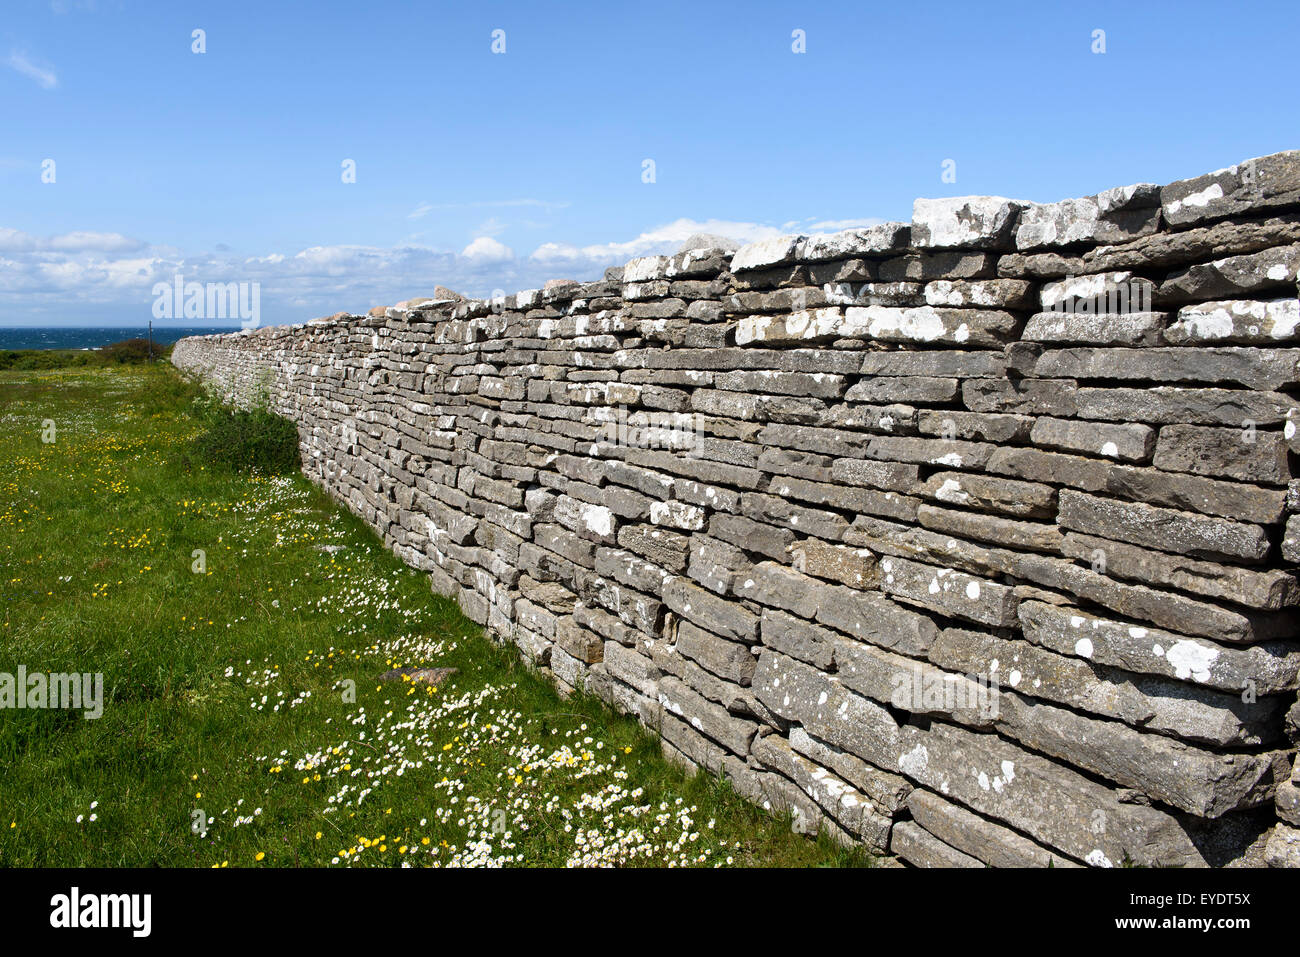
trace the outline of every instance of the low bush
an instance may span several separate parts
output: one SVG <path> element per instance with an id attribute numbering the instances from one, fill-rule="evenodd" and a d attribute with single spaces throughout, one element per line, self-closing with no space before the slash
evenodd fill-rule
<path id="1" fill-rule="evenodd" d="M 193 456 L 204 464 L 240 471 L 254 470 L 267 474 L 283 474 L 297 472 L 301 466 L 298 431 L 294 423 L 272 411 L 262 402 L 246 409 L 224 405 L 214 397 L 206 395 L 196 400 L 194 407 L 197 417 L 204 427 L 194 440 Z"/>
<path id="2" fill-rule="evenodd" d="M 107 363 L 143 363 L 151 359 L 156 360 L 163 356 L 164 349 L 155 343 L 151 344 L 146 338 L 133 338 L 105 346 L 100 350 L 100 354 Z"/>

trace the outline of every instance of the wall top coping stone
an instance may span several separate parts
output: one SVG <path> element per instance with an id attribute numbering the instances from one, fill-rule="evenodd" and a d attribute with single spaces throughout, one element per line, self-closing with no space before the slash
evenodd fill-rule
<path id="1" fill-rule="evenodd" d="M 674 254 L 632 258 L 623 267 L 610 267 L 602 280 L 580 283 L 572 280 L 550 281 L 543 290 L 531 289 L 487 299 L 413 301 L 412 308 L 389 307 L 370 325 L 381 326 L 387 321 L 413 322 L 471 321 L 502 310 L 517 311 L 618 293 L 600 287 L 692 278 L 714 278 L 723 272 L 744 273 L 798 264 L 967 250 L 989 252 L 1028 252 L 1116 244 L 1150 235 L 1159 229 L 1184 230 L 1237 215 L 1275 211 L 1283 207 L 1300 207 L 1300 149 L 1252 158 L 1209 173 L 1163 185 L 1140 183 L 1111 188 L 1090 196 L 1040 203 L 995 196 L 969 196 L 915 199 L 911 223 L 884 222 L 827 234 L 789 234 L 748 243 L 731 252 L 724 247 L 688 248 Z M 302 323 L 239 331 L 236 335 L 281 335 L 365 321 L 366 316 L 337 314 Z"/>

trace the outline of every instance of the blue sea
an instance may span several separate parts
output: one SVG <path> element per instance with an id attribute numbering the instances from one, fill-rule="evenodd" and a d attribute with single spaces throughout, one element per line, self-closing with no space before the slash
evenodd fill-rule
<path id="1" fill-rule="evenodd" d="M 92 349 L 133 338 L 148 338 L 148 327 L 84 327 L 59 326 L 55 327 L 0 327 L 0 350 L 65 349 Z M 237 332 L 241 327 L 228 325 L 217 327 L 154 327 L 152 334 L 154 342 L 160 345 L 167 345 L 188 336 Z"/>

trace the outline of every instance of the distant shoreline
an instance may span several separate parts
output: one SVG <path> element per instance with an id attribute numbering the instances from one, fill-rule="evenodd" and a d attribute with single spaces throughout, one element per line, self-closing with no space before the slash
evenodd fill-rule
<path id="1" fill-rule="evenodd" d="M 40 327 L 12 327 L 0 328 L 0 351 L 97 351 L 109 345 L 131 339 L 145 339 L 149 337 L 148 327 L 57 326 Z M 240 326 L 154 327 L 152 337 L 156 346 L 167 347 L 184 337 L 237 332 Z"/>

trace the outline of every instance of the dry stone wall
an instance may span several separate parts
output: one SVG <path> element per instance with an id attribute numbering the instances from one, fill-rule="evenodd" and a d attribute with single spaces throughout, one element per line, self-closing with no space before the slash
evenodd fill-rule
<path id="1" fill-rule="evenodd" d="M 306 473 L 375 528 L 401 557 L 567 689 L 584 688 L 657 730 L 670 757 L 723 775 L 754 802 L 792 809 L 795 822 L 918 866 L 1300 864 L 1300 791 L 1292 768 L 1298 729 L 1300 486 L 1296 480 L 1300 349 L 1295 277 L 1300 256 L 1300 153 L 1290 151 L 1162 187 L 1144 183 L 1045 206 L 988 196 L 916 201 L 912 222 L 635 260 L 592 283 L 557 282 L 490 302 L 445 297 L 361 315 L 178 342 L 172 359 L 238 401 L 267 389 L 273 407 L 299 424 Z"/>

